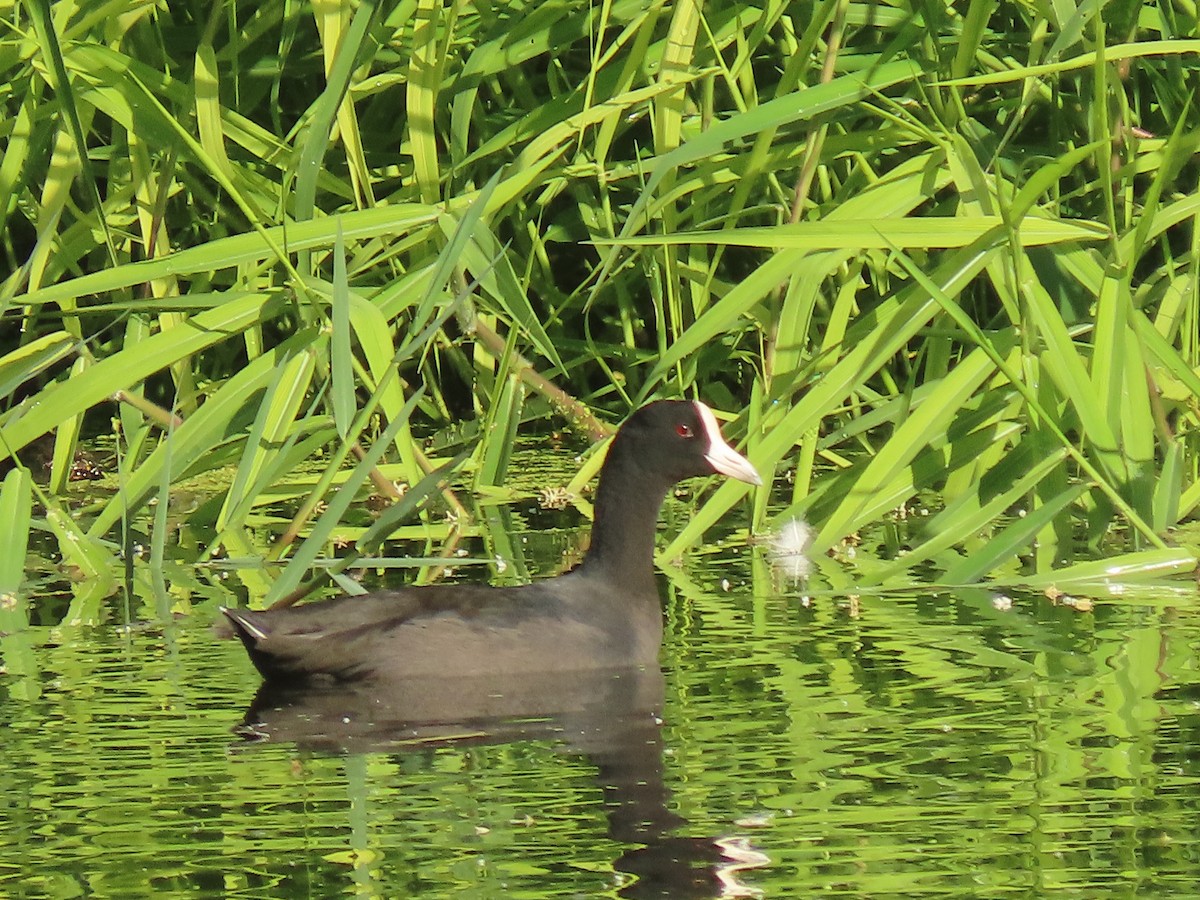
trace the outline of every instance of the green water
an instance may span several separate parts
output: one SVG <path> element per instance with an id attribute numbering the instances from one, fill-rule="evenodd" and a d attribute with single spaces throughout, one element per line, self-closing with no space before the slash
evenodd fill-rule
<path id="1" fill-rule="evenodd" d="M 673 839 L 723 839 L 741 859 L 724 862 L 726 881 L 773 896 L 1150 896 L 1189 895 L 1200 877 L 1196 832 L 1200 802 L 1200 683 L 1195 658 L 1200 622 L 1192 610 L 1136 603 L 1102 604 L 1083 614 L 1024 597 L 1002 612 L 983 594 L 867 598 L 849 603 L 741 590 L 751 579 L 750 550 L 727 547 L 683 570 L 688 580 L 668 584 L 665 696 L 658 735 L 664 808 L 681 820 L 654 840 L 680 856 Z M 9 897 L 128 897 L 160 892 L 236 896 L 613 896 L 633 879 L 617 862 L 638 848 L 611 835 L 610 805 L 594 762 L 541 736 L 483 745 L 375 749 L 351 754 L 312 752 L 288 743 L 249 743 L 232 733 L 258 684 L 239 647 L 210 637 L 202 612 L 165 630 L 36 628 L 24 637 L 37 671 L 3 675 L 4 766 L 0 771 L 0 892 Z"/>
<path id="2" fill-rule="evenodd" d="M 36 626 L 1 637 L 0 897 L 126 897 L 156 895 L 256 897 L 592 897 L 596 896 L 1111 897 L 1194 896 L 1200 879 L 1200 672 L 1200 616 L 1190 595 L 1098 598 L 1091 610 L 1073 609 L 1038 595 L 1014 595 L 1010 606 L 983 591 L 807 599 L 771 569 L 766 548 L 728 537 L 698 551 L 661 579 L 667 630 L 654 720 L 626 681 L 583 719 L 528 715 L 508 728 L 442 728 L 437 745 L 419 744 L 402 729 L 332 734 L 338 717 L 292 716 L 292 724 L 316 721 L 317 737 L 278 726 L 271 741 L 251 741 L 236 731 L 260 684 L 238 644 L 215 640 L 209 629 L 223 590 L 192 597 L 192 612 L 163 625 L 150 606 L 134 613 L 159 624 L 96 627 Z M 573 511 L 539 513 L 529 502 L 490 515 L 530 573 L 553 571 L 582 526 Z M 666 510 L 666 528 L 677 527 L 688 511 L 678 504 Z M 110 622 L 123 620 L 123 605 L 106 600 Z"/>

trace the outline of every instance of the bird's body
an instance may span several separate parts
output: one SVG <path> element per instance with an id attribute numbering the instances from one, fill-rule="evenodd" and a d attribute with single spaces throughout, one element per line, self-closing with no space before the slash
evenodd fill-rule
<path id="1" fill-rule="evenodd" d="M 277 611 L 227 610 L 259 671 L 267 678 L 325 675 L 344 680 L 374 677 L 426 677 L 445 673 L 451 660 L 454 675 L 473 677 L 495 671 L 514 673 L 576 669 L 583 660 L 590 669 L 655 663 L 661 639 L 661 614 L 658 606 L 632 594 L 622 598 L 578 569 L 561 577 L 501 590 L 484 585 L 445 584 L 382 591 L 359 597 L 347 596 Z"/>
<path id="2" fill-rule="evenodd" d="M 657 517 L 669 487 L 684 478 L 719 473 L 753 483 L 762 483 L 754 468 L 722 440 L 712 412 L 699 402 L 659 401 L 637 411 L 618 431 L 600 474 L 591 546 L 582 564 L 568 574 L 516 587 L 450 584 L 387 590 L 356 597 L 342 597 L 274 611 L 223 610 L 262 675 L 269 680 L 413 678 L 578 671 L 655 665 L 661 641 L 662 622 L 653 561 Z"/>

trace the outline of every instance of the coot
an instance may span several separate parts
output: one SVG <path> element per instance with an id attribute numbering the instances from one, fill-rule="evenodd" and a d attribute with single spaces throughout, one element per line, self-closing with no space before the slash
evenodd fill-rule
<path id="1" fill-rule="evenodd" d="M 368 678 L 413 679 L 561 672 L 656 665 L 662 634 L 660 602 L 654 575 L 655 530 L 661 505 L 673 484 L 690 477 L 721 474 L 756 485 L 763 483 L 754 467 L 723 440 L 711 409 L 697 401 L 657 401 L 640 408 L 618 429 L 601 470 L 595 501 L 591 544 L 583 561 L 569 573 L 521 586 L 498 587 L 454 584 L 415 587 L 336 598 L 269 612 L 222 608 L 261 674 L 270 681 L 348 680 Z"/>

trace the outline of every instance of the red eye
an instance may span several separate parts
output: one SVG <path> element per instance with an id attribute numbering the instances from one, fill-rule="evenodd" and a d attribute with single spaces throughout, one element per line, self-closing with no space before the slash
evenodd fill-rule
<path id="1" fill-rule="evenodd" d="M 676 426 L 677 434 L 683 438 L 689 438 L 693 437 L 693 430 L 688 424 L 681 423 Z"/>

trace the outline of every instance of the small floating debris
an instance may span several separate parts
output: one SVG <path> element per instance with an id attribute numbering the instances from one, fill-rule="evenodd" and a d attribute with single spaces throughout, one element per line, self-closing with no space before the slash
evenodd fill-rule
<path id="1" fill-rule="evenodd" d="M 574 494 L 566 488 L 559 486 L 540 489 L 538 497 L 539 506 L 544 509 L 564 509 L 569 506 L 574 498 Z"/>
<path id="2" fill-rule="evenodd" d="M 1090 598 L 1069 595 L 1052 585 L 1045 589 L 1044 594 L 1053 604 L 1071 608 L 1081 612 L 1091 612 L 1094 608 L 1094 601 Z"/>
<path id="3" fill-rule="evenodd" d="M 765 828 L 769 827 L 773 824 L 774 814 L 769 812 L 758 812 L 743 816 L 734 820 L 734 824 L 740 828 Z"/>
<path id="4" fill-rule="evenodd" d="M 815 537 L 814 529 L 802 519 L 794 518 L 784 522 L 769 538 L 769 554 L 772 567 L 790 584 L 803 583 L 809 576 L 812 566 L 811 560 L 807 554 Z"/>

